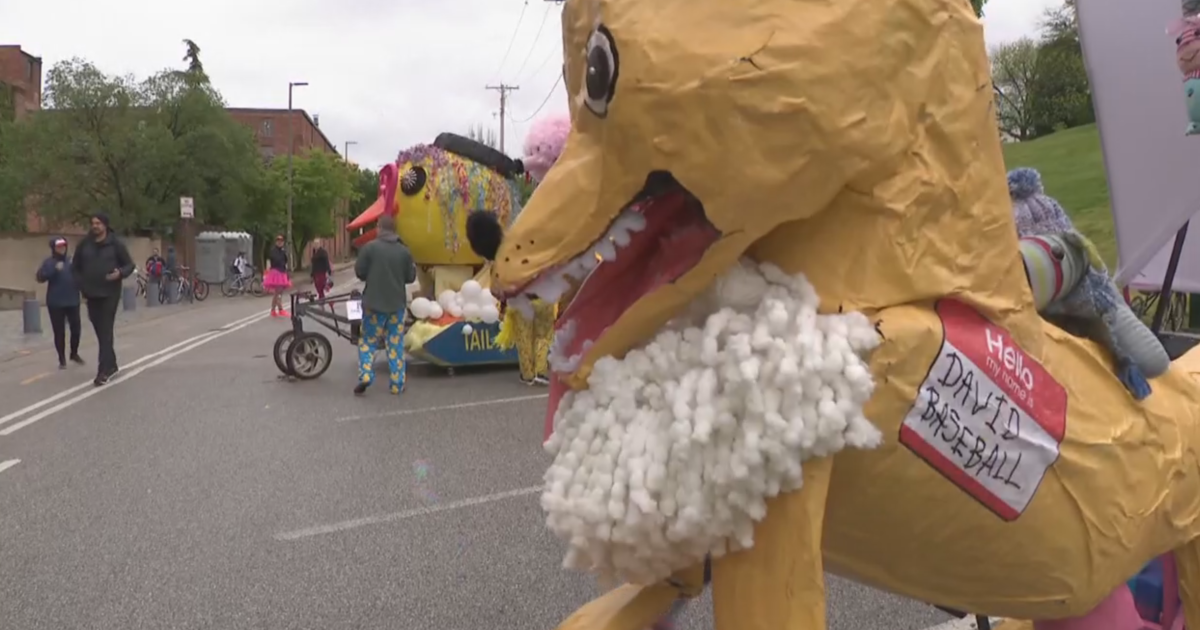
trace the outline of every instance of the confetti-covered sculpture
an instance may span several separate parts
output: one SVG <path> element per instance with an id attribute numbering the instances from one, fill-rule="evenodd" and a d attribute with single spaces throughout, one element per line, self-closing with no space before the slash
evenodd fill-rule
<path id="1" fill-rule="evenodd" d="M 400 152 L 395 163 L 387 165 L 380 172 L 380 196 L 371 206 L 346 226 L 349 231 L 369 226 L 386 211 L 395 215 L 397 234 L 409 247 L 418 266 L 419 285 L 411 290 L 409 311 L 416 321 L 405 336 L 406 351 L 421 359 L 448 366 L 467 364 L 516 362 L 516 353 L 495 345 L 501 306 L 486 286 L 488 278 L 485 261 L 470 249 L 466 234 L 466 219 L 472 211 L 483 211 L 505 226 L 519 214 L 522 200 L 521 181 L 525 176 L 521 163 L 490 147 L 456 134 L 442 133 L 432 144 L 415 146 Z M 376 232 L 372 228 L 354 240 L 357 246 L 373 239 Z"/>
<path id="2" fill-rule="evenodd" d="M 565 565 L 629 582 L 584 606 L 559 627 L 563 630 L 642 630 L 701 587 L 709 558 L 715 630 L 821 630 L 826 627 L 825 571 L 932 604 L 1010 619 L 1051 620 L 1083 616 L 1129 591 L 1125 584 L 1153 558 L 1172 550 L 1187 617 L 1200 624 L 1200 387 L 1200 350 L 1179 357 L 1140 402 L 1118 380 L 1109 350 L 1040 316 L 1023 265 L 997 130 L 982 25 L 963 0 L 755 0 L 566 0 L 563 15 L 567 91 L 572 100 L 572 132 L 564 152 L 510 228 L 473 229 L 472 247 L 495 262 L 492 288 L 502 295 L 563 299 L 573 279 L 584 283 L 557 318 L 548 409 L 554 432 L 545 445 L 552 457 L 541 502 L 550 528 L 569 547 Z"/>

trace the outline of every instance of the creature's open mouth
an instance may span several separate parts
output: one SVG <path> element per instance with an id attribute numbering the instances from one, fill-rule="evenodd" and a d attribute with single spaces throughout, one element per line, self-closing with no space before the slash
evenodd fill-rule
<path id="1" fill-rule="evenodd" d="M 509 300 L 510 307 L 525 309 L 525 296 L 532 295 L 554 303 L 569 291 L 572 281 L 583 281 L 570 304 L 562 305 L 550 356 L 551 388 L 548 414 L 553 415 L 567 389 L 560 376 L 576 372 L 586 351 L 637 301 L 681 277 L 700 261 L 709 247 L 720 238 L 720 233 L 706 218 L 702 204 L 668 173 L 656 172 L 650 175 L 643 190 L 627 205 L 602 236 L 580 255 L 541 274 Z"/>

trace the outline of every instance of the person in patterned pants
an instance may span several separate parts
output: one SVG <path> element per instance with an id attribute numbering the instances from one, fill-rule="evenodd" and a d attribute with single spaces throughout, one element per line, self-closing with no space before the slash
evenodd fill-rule
<path id="1" fill-rule="evenodd" d="M 409 249 L 396 235 L 394 217 L 385 214 L 377 221 L 377 237 L 360 250 L 355 265 L 355 275 L 365 283 L 362 295 L 362 332 L 359 342 L 359 381 L 353 390 L 356 395 L 363 395 L 374 380 L 373 360 L 380 338 L 384 338 L 390 370 L 390 390 L 392 394 L 400 394 L 405 387 L 404 336 L 404 316 L 407 306 L 406 286 L 416 280 L 416 268 Z"/>
<path id="2" fill-rule="evenodd" d="M 526 384 L 547 385 L 549 371 L 548 358 L 554 334 L 555 314 L 555 304 L 533 299 L 533 320 L 520 316 L 513 319 L 513 338 L 518 354 L 521 381 Z"/>
<path id="3" fill-rule="evenodd" d="M 393 394 L 399 394 L 404 390 L 406 381 L 406 364 L 404 358 L 404 336 L 403 313 L 395 314 L 387 314 L 375 312 L 365 312 L 362 324 L 362 335 L 358 343 L 359 365 L 359 380 L 360 394 L 373 383 L 374 377 L 373 361 L 380 337 L 384 337 L 390 375 L 389 391 Z"/>

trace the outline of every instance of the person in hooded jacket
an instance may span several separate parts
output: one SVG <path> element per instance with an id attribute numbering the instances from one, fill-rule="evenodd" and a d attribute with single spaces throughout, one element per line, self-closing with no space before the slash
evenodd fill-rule
<path id="1" fill-rule="evenodd" d="M 85 362 L 78 354 L 81 332 L 80 306 L 81 302 L 80 293 L 74 278 L 66 239 L 58 236 L 50 240 L 51 255 L 45 259 L 36 274 L 37 282 L 47 284 L 45 300 L 53 332 L 55 348 L 57 352 L 60 370 L 67 368 L 66 339 L 66 327 L 70 328 L 70 360 L 81 365 Z"/>
<path id="2" fill-rule="evenodd" d="M 123 281 L 133 273 L 135 266 L 123 241 L 111 231 L 108 215 L 97 213 L 91 217 L 91 233 L 81 241 L 71 262 L 72 272 L 87 303 L 88 315 L 96 335 L 99 347 L 98 369 L 94 384 L 98 387 L 108 383 L 118 370 L 114 346 L 114 333 L 115 321 L 121 298 Z"/>

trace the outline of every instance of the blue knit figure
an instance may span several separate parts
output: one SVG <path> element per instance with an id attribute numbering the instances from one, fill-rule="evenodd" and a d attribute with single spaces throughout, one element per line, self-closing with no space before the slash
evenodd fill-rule
<path id="1" fill-rule="evenodd" d="M 1151 389 L 1146 374 L 1124 341 L 1119 323 L 1124 316 L 1120 311 L 1127 308 L 1120 292 L 1110 278 L 1105 265 L 1088 239 L 1076 230 L 1069 217 L 1058 202 L 1045 194 L 1039 172 L 1029 168 L 1017 168 L 1007 175 L 1019 237 L 1058 235 L 1071 245 L 1088 254 L 1089 267 L 1082 281 L 1065 296 L 1043 309 L 1042 314 L 1057 323 L 1065 318 L 1071 324 L 1059 324 L 1066 328 L 1077 328 L 1071 323 L 1084 322 L 1082 335 L 1101 344 L 1110 351 L 1116 363 L 1114 371 L 1119 379 L 1134 398 L 1140 401 L 1150 395 Z M 1161 359 L 1155 356 L 1155 377 L 1170 365 L 1164 351 Z"/>

